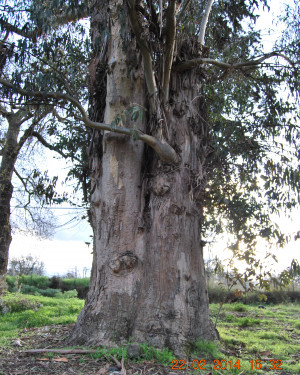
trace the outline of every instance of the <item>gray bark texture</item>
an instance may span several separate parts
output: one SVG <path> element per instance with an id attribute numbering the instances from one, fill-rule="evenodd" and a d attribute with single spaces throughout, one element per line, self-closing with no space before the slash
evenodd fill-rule
<path id="1" fill-rule="evenodd" d="M 5 280 L 7 269 L 9 249 L 12 238 L 11 236 L 10 215 L 10 202 L 12 197 L 13 189 L 11 181 L 18 153 L 17 148 L 20 125 L 16 116 L 14 114 L 7 117 L 9 125 L 6 137 L 6 142 L 4 146 L 0 168 L 0 242 L 0 295 L 6 288 L 6 284 Z"/>
<path id="2" fill-rule="evenodd" d="M 164 117 L 154 123 L 148 110 L 144 119 L 130 124 L 149 134 L 162 137 L 180 154 L 180 164 L 175 166 L 161 162 L 152 149 L 140 142 L 125 136 L 93 133 L 90 159 L 92 172 L 91 219 L 94 235 L 94 254 L 89 294 L 70 341 L 92 345 L 108 345 L 121 343 L 131 339 L 137 342 L 146 342 L 156 347 L 167 347 L 182 354 L 186 344 L 202 339 L 215 339 L 216 335 L 209 319 L 208 298 L 206 285 L 201 236 L 202 208 L 201 193 L 205 185 L 204 163 L 208 152 L 205 145 L 206 130 L 202 115 L 204 111 L 195 82 L 201 80 L 201 71 L 196 70 L 171 76 L 170 101 Z M 109 123 L 126 108 L 132 104 L 148 107 L 145 79 L 140 55 L 128 24 L 125 33 L 120 14 L 126 15 L 126 8 L 121 0 L 109 1 L 109 7 L 105 7 L 102 1 L 95 3 L 91 37 L 95 40 L 109 19 L 109 37 L 105 46 L 105 37 L 92 64 L 91 81 L 93 96 L 90 116 L 95 120 Z M 107 65 L 104 73 L 105 60 Z M 103 93 L 106 99 L 104 104 Z"/>

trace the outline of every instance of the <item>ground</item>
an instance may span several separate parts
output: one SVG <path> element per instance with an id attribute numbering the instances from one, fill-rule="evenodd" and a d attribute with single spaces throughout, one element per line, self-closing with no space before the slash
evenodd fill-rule
<path id="1" fill-rule="evenodd" d="M 180 359 L 172 357 L 171 353 L 164 354 L 165 357 L 160 360 L 153 358 L 137 362 L 126 360 L 125 365 L 125 372 L 117 372 L 121 375 L 155 375 L 182 375 L 186 374 L 209 375 L 254 375 L 258 374 L 269 375 L 288 375 L 300 373 L 300 322 L 299 317 L 300 308 L 299 304 L 292 304 L 268 306 L 264 309 L 253 306 L 238 304 L 225 304 L 219 313 L 219 304 L 215 304 L 210 306 L 213 322 L 218 314 L 218 327 L 221 339 L 218 344 L 211 344 L 207 343 L 195 345 L 187 356 L 184 366 Z M 67 348 L 67 339 L 74 325 L 70 324 L 57 324 L 40 327 L 22 328 L 18 330 L 18 338 L 14 337 L 4 345 L 0 345 L 0 375 L 32 375 L 36 374 L 55 375 L 106 375 L 118 370 L 114 361 L 108 352 L 104 357 L 101 353 L 91 354 L 56 354 L 52 353 L 34 354 L 26 354 L 25 351 L 29 349 L 56 348 Z M 259 367 L 272 365 L 272 360 L 275 360 L 275 369 L 251 370 L 249 361 L 252 361 Z M 178 369 L 188 365 L 188 358 L 190 368 L 192 364 L 199 366 L 197 370 L 191 371 Z M 206 371 L 199 370 L 200 360 L 206 358 Z M 240 368 L 228 368 L 234 364 L 239 360 Z M 212 371 L 212 366 L 216 364 L 216 369 Z M 116 355 L 120 359 L 120 350 Z M 228 369 L 222 369 L 226 363 Z M 282 359 L 282 365 L 277 361 Z M 223 364 L 219 361 L 223 358 Z"/>
<path id="2" fill-rule="evenodd" d="M 102 375 L 113 372 L 116 366 L 113 360 L 109 361 L 105 358 L 99 359 L 94 359 L 89 355 L 48 355 L 50 354 L 37 355 L 23 353 L 30 348 L 55 348 L 64 347 L 64 343 L 74 325 L 56 325 L 47 327 L 25 329 L 20 332 L 20 343 L 22 347 L 17 345 L 14 340 L 9 348 L 0 348 L 0 375 L 32 375 L 36 374 L 53 375 Z M 127 375 L 138 374 L 149 374 L 165 375 L 171 372 L 163 366 L 150 361 L 145 361 L 141 363 L 132 363 L 126 365 L 126 371 Z"/>

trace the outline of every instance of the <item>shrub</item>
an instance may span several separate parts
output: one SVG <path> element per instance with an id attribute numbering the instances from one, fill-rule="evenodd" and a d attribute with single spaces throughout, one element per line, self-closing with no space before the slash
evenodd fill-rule
<path id="1" fill-rule="evenodd" d="M 66 291 L 63 293 L 61 292 L 57 293 L 56 298 L 68 299 L 69 298 L 77 298 L 77 296 L 78 294 L 76 289 L 72 290 Z"/>
<path id="2" fill-rule="evenodd" d="M 7 275 L 6 278 L 6 282 L 8 287 L 8 291 L 11 292 L 15 292 L 16 290 L 16 281 L 17 277 L 15 276 L 11 276 Z"/>
<path id="3" fill-rule="evenodd" d="M 235 316 L 231 315 L 226 315 L 225 320 L 228 322 L 237 322 L 237 318 Z"/>
<path id="4" fill-rule="evenodd" d="M 49 278 L 45 276 L 29 275 L 23 275 L 19 277 L 19 283 L 21 283 L 24 285 L 28 285 L 33 286 L 39 289 L 46 289 L 49 287 L 50 283 L 50 282 Z"/>
<path id="5" fill-rule="evenodd" d="M 247 327 L 256 325 L 261 323 L 262 322 L 258 319 L 254 319 L 245 317 L 240 319 L 239 318 L 238 325 L 239 325 L 243 327 Z"/>
<path id="6" fill-rule="evenodd" d="M 240 303 L 236 303 L 233 307 L 232 310 L 238 312 L 243 312 L 247 311 L 247 306 L 243 305 L 245 304 Z"/>
<path id="7" fill-rule="evenodd" d="M 7 311 L 5 312 L 2 311 L 3 314 L 8 312 L 12 313 L 25 311 L 28 310 L 32 310 L 37 311 L 42 305 L 40 302 L 31 300 L 24 298 L 20 295 L 14 295 L 16 296 L 9 297 L 5 302 L 5 303 L 2 302 L 6 308 Z"/>
<path id="8" fill-rule="evenodd" d="M 56 297 L 54 298 L 58 297 L 59 293 L 61 293 L 61 290 L 60 289 L 56 289 L 48 288 L 44 290 L 40 290 L 41 295 L 47 297 Z"/>
<path id="9" fill-rule="evenodd" d="M 61 285 L 61 289 L 64 291 L 72 290 L 76 289 L 78 293 L 78 298 L 85 298 L 89 288 L 89 284 L 90 280 L 89 278 L 81 278 L 79 279 L 73 278 L 69 279 L 61 279 L 62 284 Z"/>
<path id="10" fill-rule="evenodd" d="M 24 294 L 41 295 L 40 290 L 41 292 L 41 290 L 33 286 L 29 285 L 24 284 L 26 285 L 22 285 L 21 292 Z"/>

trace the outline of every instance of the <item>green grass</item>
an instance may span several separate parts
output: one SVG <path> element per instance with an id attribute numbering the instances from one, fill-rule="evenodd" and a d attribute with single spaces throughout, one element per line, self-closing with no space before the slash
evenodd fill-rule
<path id="1" fill-rule="evenodd" d="M 240 304 L 224 304 L 218 318 L 218 329 L 220 336 L 222 346 L 229 351 L 237 351 L 241 352 L 241 358 L 245 358 L 249 359 L 241 362 L 240 373 L 243 369 L 245 375 L 260 374 L 265 374 L 267 370 L 251 369 L 249 360 L 253 359 L 254 361 L 264 356 L 268 358 L 281 359 L 283 362 L 282 366 L 283 371 L 293 374 L 300 374 L 300 366 L 299 361 L 293 361 L 291 357 L 299 352 L 299 320 L 300 304 L 290 304 L 271 305 L 267 306 L 266 309 L 260 309 L 255 305 L 250 305 L 246 306 L 246 312 L 240 313 Z M 212 318 L 214 322 L 219 308 L 219 304 L 211 304 L 210 307 Z M 235 371 L 226 369 L 228 370 L 222 370 L 222 374 L 235 374 Z M 221 356 L 228 361 L 228 356 Z M 269 366 L 268 362 L 262 366 Z M 272 373 L 271 369 L 268 373 Z"/>
<path id="2" fill-rule="evenodd" d="M 4 346 L 10 341 L 18 336 L 19 331 L 25 328 L 39 327 L 56 324 L 67 324 L 75 322 L 79 313 L 83 306 L 84 301 L 76 298 L 66 299 L 27 295 L 17 295 L 9 294 L 3 298 L 4 304 L 13 311 L 4 315 L 0 314 L 0 346 Z"/>
<path id="3" fill-rule="evenodd" d="M 218 329 L 220 336 L 220 342 L 199 341 L 195 343 L 190 343 L 186 348 L 186 356 L 192 361 L 206 360 L 206 373 L 209 369 L 213 375 L 237 375 L 243 371 L 243 375 L 262 375 L 273 371 L 251 369 L 250 359 L 257 360 L 265 357 L 283 360 L 282 371 L 294 374 L 300 374 L 300 364 L 292 360 L 292 356 L 299 353 L 299 335 L 300 323 L 299 316 L 300 304 L 289 304 L 268 306 L 263 310 L 254 305 L 232 304 L 224 304 L 218 318 Z M 8 294 L 4 299 L 5 307 L 11 311 L 0 315 L 0 347 L 6 347 L 11 344 L 13 339 L 19 337 L 21 331 L 26 328 L 47 326 L 55 324 L 66 324 L 75 322 L 84 302 L 76 298 L 66 299 L 27 295 L 18 295 Z M 141 350 L 140 360 L 153 361 L 164 364 L 171 372 L 172 360 L 180 359 L 167 349 L 163 350 L 158 350 L 145 344 L 140 344 Z M 94 358 L 102 358 L 110 354 L 116 356 L 119 360 L 123 357 L 127 359 L 126 345 L 118 348 L 99 348 L 97 353 L 90 355 Z M 210 304 L 211 316 L 214 323 L 219 309 L 219 304 Z M 218 366 L 217 360 L 223 360 L 227 362 L 227 369 L 219 368 L 213 369 L 214 365 Z M 239 358 L 239 367 L 233 367 Z"/>

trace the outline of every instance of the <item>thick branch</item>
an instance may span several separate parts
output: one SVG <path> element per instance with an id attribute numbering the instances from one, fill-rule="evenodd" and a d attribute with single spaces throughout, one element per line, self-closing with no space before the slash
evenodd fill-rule
<path id="1" fill-rule="evenodd" d="M 135 0 L 127 0 L 128 8 L 128 12 L 132 29 L 136 37 L 139 48 L 141 52 L 143 58 L 145 77 L 147 87 L 150 99 L 150 105 L 153 112 L 155 109 L 155 97 L 157 93 L 157 89 L 154 75 L 153 68 L 152 58 L 149 46 L 142 36 L 143 35 L 143 31 L 139 21 L 135 7 Z"/>
<path id="2" fill-rule="evenodd" d="M 212 4 L 214 0 L 208 0 L 206 5 L 205 10 L 201 23 L 200 28 L 199 41 L 201 45 L 204 45 L 204 41 L 207 24 L 208 20 L 211 10 Z"/>
<path id="3" fill-rule="evenodd" d="M 166 45 L 164 57 L 164 65 L 163 84 L 162 88 L 163 94 L 163 103 L 166 104 L 169 98 L 169 89 L 170 77 L 173 59 L 174 50 L 176 33 L 176 0 L 172 0 L 169 4 L 166 15 Z"/>
<path id="4" fill-rule="evenodd" d="M 0 104 L 0 113 L 3 117 L 7 117 L 13 113 L 11 112 L 9 112 L 5 107 Z"/>
<path id="5" fill-rule="evenodd" d="M 177 65 L 173 69 L 178 72 L 192 69 L 197 67 L 200 65 L 213 65 L 218 67 L 221 69 L 239 69 L 247 67 L 255 67 L 259 65 L 266 60 L 272 57 L 278 56 L 283 58 L 287 61 L 294 67 L 294 63 L 290 59 L 282 54 L 275 52 L 264 55 L 257 59 L 253 60 L 236 63 L 234 64 L 226 63 L 216 60 L 208 58 L 199 58 L 185 61 Z"/>
<path id="6" fill-rule="evenodd" d="M 18 35 L 22 36 L 26 38 L 31 39 L 34 41 L 36 41 L 37 37 L 41 35 L 42 34 L 41 30 L 36 29 L 32 31 L 24 29 L 25 28 L 18 28 L 17 26 L 13 25 L 6 21 L 0 18 L 0 22 L 1 26 L 9 32 L 12 32 Z"/>
<path id="7" fill-rule="evenodd" d="M 179 160 L 178 156 L 175 151 L 171 146 L 166 143 L 162 143 L 157 139 L 152 136 L 145 134 L 138 130 L 121 127 L 113 127 L 110 125 L 102 123 L 94 122 L 89 119 L 84 109 L 80 103 L 74 98 L 69 95 L 65 94 L 61 94 L 54 92 L 50 92 L 28 91 L 21 88 L 15 86 L 10 82 L 0 78 L 0 83 L 5 86 L 25 96 L 33 96 L 41 99 L 42 100 L 53 99 L 58 101 L 60 100 L 67 101 L 71 103 L 80 111 L 81 115 L 81 119 L 86 126 L 100 130 L 105 130 L 110 132 L 114 132 L 130 136 L 134 136 L 138 139 L 144 142 L 154 149 L 162 160 L 168 163 L 174 164 L 178 164 Z"/>

